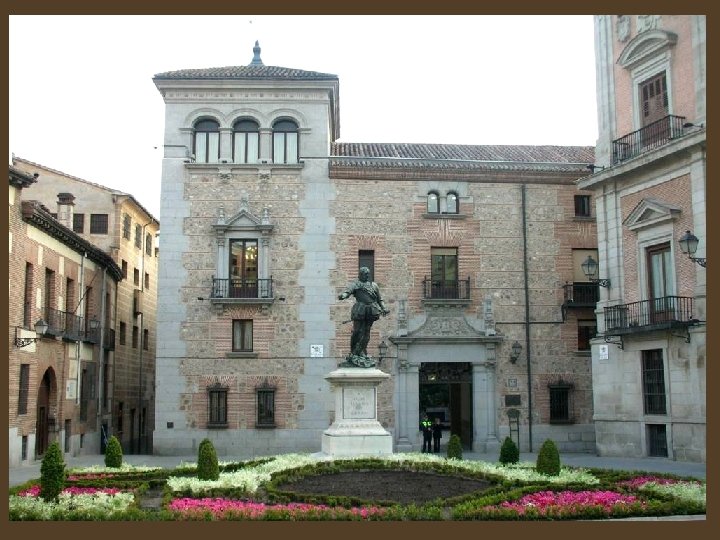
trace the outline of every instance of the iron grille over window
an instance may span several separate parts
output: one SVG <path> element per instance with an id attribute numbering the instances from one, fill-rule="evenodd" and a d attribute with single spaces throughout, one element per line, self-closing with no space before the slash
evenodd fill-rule
<path id="1" fill-rule="evenodd" d="M 275 388 L 267 384 L 265 384 L 257 388 L 256 387 L 257 401 L 257 427 L 275 427 Z"/>
<path id="2" fill-rule="evenodd" d="M 662 415 L 666 414 L 666 398 L 664 380 L 664 367 L 663 363 L 662 350 L 658 349 L 642 351 L 642 371 L 643 387 L 644 409 L 645 414 L 658 414 Z"/>
<path id="3" fill-rule="evenodd" d="M 91 214 L 90 221 L 90 234 L 108 234 L 108 214 Z"/>
<path id="4" fill-rule="evenodd" d="M 19 395 L 18 406 L 18 415 L 27 414 L 27 407 L 29 391 L 29 364 L 21 364 L 20 369 Z"/>
<path id="5" fill-rule="evenodd" d="M 147 234 L 145 238 L 145 249 L 146 253 L 148 256 L 152 256 L 152 249 L 153 245 L 152 236 L 151 234 Z"/>
<path id="6" fill-rule="evenodd" d="M 138 224 L 135 227 L 135 247 L 139 249 L 142 247 L 142 226 Z"/>
<path id="7" fill-rule="evenodd" d="M 653 457 L 668 457 L 666 426 L 663 424 L 648 424 L 646 427 L 647 440 L 648 456 Z"/>
<path id="8" fill-rule="evenodd" d="M 123 238 L 128 239 L 129 241 L 131 234 L 131 219 L 129 215 L 128 214 L 124 214 L 123 219 L 123 228 L 122 232 Z"/>
<path id="9" fill-rule="evenodd" d="M 73 216 L 73 232 L 84 233 L 84 214 L 80 213 L 74 213 Z"/>
<path id="10" fill-rule="evenodd" d="M 208 387 L 208 403 L 209 407 L 208 414 L 208 427 L 227 427 L 227 398 L 228 388 L 220 385 L 220 383 L 212 386 Z"/>

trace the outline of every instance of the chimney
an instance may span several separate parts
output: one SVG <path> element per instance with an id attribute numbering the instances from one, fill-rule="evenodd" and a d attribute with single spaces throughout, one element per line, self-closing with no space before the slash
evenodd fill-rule
<path id="1" fill-rule="evenodd" d="M 72 230 L 73 228 L 73 210 L 75 197 L 70 193 L 58 193 L 57 210 L 57 220 L 66 227 Z"/>

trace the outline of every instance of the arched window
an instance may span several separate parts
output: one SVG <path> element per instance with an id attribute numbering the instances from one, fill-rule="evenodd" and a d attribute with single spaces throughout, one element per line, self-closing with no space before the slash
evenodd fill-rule
<path id="1" fill-rule="evenodd" d="M 298 163 L 298 127 L 296 123 L 291 120 L 286 119 L 277 121 L 273 125 L 273 163 Z"/>
<path id="2" fill-rule="evenodd" d="M 195 161 L 198 163 L 217 163 L 219 159 L 219 123 L 214 120 L 206 119 L 196 122 L 194 129 L 194 147 Z"/>
<path id="3" fill-rule="evenodd" d="M 257 163 L 259 156 L 259 124 L 253 120 L 247 119 L 243 119 L 236 121 L 233 127 L 233 163 Z"/>
<path id="4" fill-rule="evenodd" d="M 427 194 L 427 212 L 432 214 L 439 213 L 439 196 L 437 192 L 432 191 Z"/>
<path id="5" fill-rule="evenodd" d="M 458 195 L 454 192 L 448 192 L 446 199 L 447 206 L 447 210 L 446 210 L 448 214 L 457 214 L 459 210 L 458 203 Z"/>

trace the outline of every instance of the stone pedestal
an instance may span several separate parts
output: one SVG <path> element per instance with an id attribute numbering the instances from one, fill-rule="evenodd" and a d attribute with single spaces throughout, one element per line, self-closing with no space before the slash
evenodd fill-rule
<path id="1" fill-rule="evenodd" d="M 330 382 L 335 395 L 335 420 L 322 436 L 322 452 L 333 457 L 392 454 L 392 435 L 381 426 L 377 419 L 377 387 L 384 380 L 391 376 L 375 368 L 340 367 L 324 378 Z"/>

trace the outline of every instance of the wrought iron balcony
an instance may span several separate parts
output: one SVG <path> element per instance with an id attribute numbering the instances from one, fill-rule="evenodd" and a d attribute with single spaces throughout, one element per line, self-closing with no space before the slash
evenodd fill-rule
<path id="1" fill-rule="evenodd" d="M 221 279 L 213 278 L 213 285 L 211 295 L 211 301 L 218 302 L 226 302 L 249 303 L 257 302 L 262 303 L 269 303 L 273 301 L 273 282 L 272 277 L 267 279 L 247 279 L 239 278 Z"/>
<path id="2" fill-rule="evenodd" d="M 613 141 L 613 147 L 612 164 L 614 165 L 664 145 L 670 141 L 684 135 L 686 130 L 683 126 L 685 121 L 685 117 L 669 115 L 642 128 Z"/>
<path id="3" fill-rule="evenodd" d="M 85 318 L 76 315 L 72 313 L 46 307 L 43 311 L 43 317 L 48 324 L 48 329 L 46 333 L 50 335 L 58 336 L 67 341 L 84 341 L 92 343 L 99 343 L 99 330 L 90 328 L 89 323 Z"/>
<path id="4" fill-rule="evenodd" d="M 423 283 L 423 299 L 439 299 L 444 300 L 448 299 L 465 300 L 470 300 L 470 278 L 463 280 L 434 280 L 425 276 Z"/>
<path id="5" fill-rule="evenodd" d="M 674 328 L 684 328 L 698 322 L 693 316 L 693 297 L 667 296 L 654 299 L 631 303 L 612 306 L 604 308 L 605 335 L 620 335 L 632 333 Z"/>
<path id="6" fill-rule="evenodd" d="M 572 283 L 567 283 L 563 286 L 564 290 L 564 302 L 563 306 L 569 308 L 580 308 L 595 307 L 599 299 L 599 287 L 597 283 L 583 282 L 574 282 Z"/>

